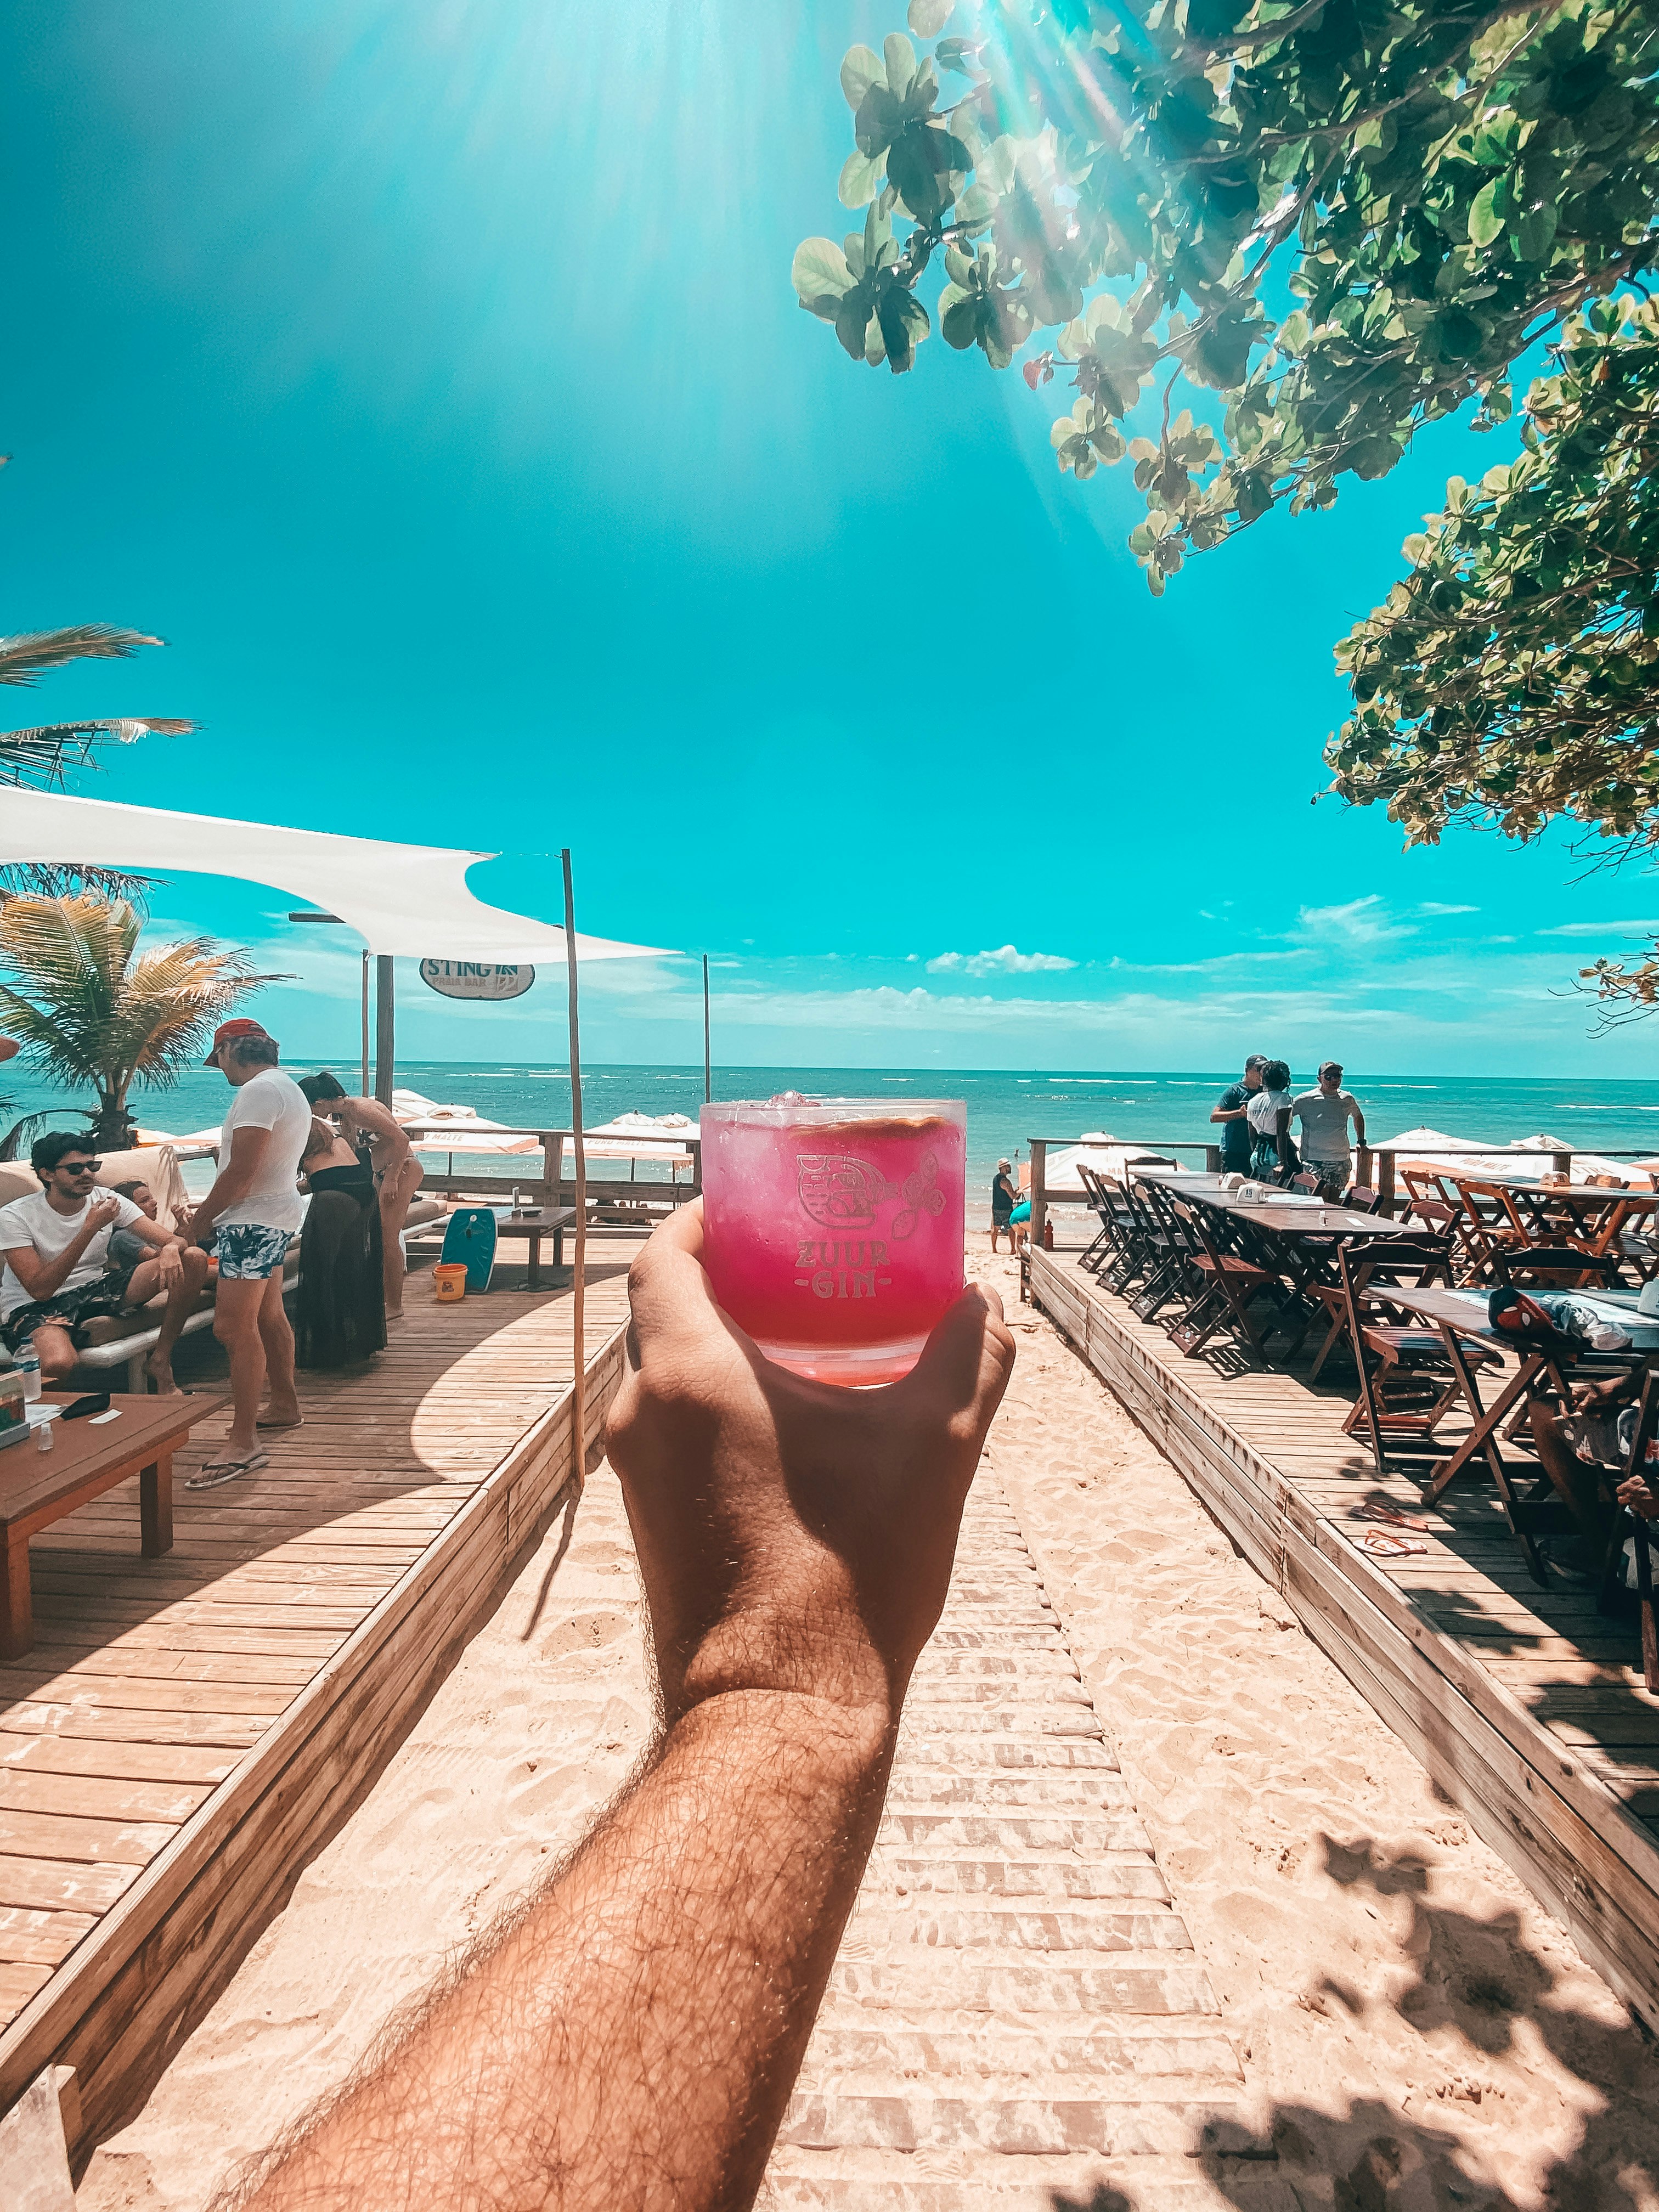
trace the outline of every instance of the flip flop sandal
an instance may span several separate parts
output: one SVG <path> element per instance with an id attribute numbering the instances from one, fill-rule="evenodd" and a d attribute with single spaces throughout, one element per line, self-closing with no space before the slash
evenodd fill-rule
<path id="1" fill-rule="evenodd" d="M 183 1486 L 186 1490 L 199 1491 L 216 1487 L 268 1464 L 268 1455 L 263 1452 L 256 1452 L 243 1458 L 229 1461 L 206 1463 L 196 1474 L 185 1476 Z"/>
<path id="2" fill-rule="evenodd" d="M 1395 1528 L 1409 1529 L 1423 1533 L 1430 1533 L 1430 1524 L 1425 1521 L 1410 1516 L 1386 1504 L 1368 1504 L 1354 1509 L 1350 1517 L 1381 1522 Z"/>
<path id="3" fill-rule="evenodd" d="M 278 1431 L 295 1429 L 303 1425 L 303 1416 L 283 1421 L 266 1419 L 256 1419 L 256 1431 Z"/>
<path id="4" fill-rule="evenodd" d="M 1399 1560 L 1413 1554 L 1426 1553 L 1429 1548 L 1425 1544 L 1378 1529 L 1366 1532 L 1357 1539 L 1358 1547 L 1373 1558 L 1382 1560 Z"/>

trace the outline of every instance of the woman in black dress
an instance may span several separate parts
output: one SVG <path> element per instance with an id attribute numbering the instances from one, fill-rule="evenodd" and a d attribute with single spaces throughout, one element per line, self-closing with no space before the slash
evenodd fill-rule
<path id="1" fill-rule="evenodd" d="M 373 1171 L 331 1125 L 314 1118 L 301 1170 L 311 1198 L 301 1238 L 300 1273 L 294 1316 L 297 1365 L 309 1369 L 333 1369 L 361 1362 L 386 1347 L 386 1329 L 380 1212 Z"/>

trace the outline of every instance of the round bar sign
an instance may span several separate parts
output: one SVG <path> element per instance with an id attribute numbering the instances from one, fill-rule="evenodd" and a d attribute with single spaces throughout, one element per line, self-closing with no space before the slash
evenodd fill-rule
<path id="1" fill-rule="evenodd" d="M 533 965 L 422 959 L 419 969 L 422 980 L 437 993 L 453 999 L 499 1002 L 514 999 L 527 992 L 536 980 Z"/>

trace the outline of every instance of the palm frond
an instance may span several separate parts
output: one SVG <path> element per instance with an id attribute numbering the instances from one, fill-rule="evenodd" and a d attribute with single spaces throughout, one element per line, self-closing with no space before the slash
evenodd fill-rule
<path id="1" fill-rule="evenodd" d="M 64 1085 L 94 1085 L 104 1095 L 123 1099 L 131 1083 L 162 1085 L 200 1060 L 213 1028 L 236 1002 L 258 988 L 289 978 L 253 971 L 248 955 L 200 936 L 138 953 L 139 916 L 129 904 L 82 897 L 16 898 L 0 907 L 0 972 L 13 980 L 0 982 L 0 1020 L 41 1071 Z"/>
<path id="2" fill-rule="evenodd" d="M 199 726 L 188 718 L 92 718 L 0 732 L 0 782 L 61 785 L 65 767 L 91 762 L 95 747 L 103 741 L 131 744 L 148 734 L 181 735 L 193 732 Z"/>
<path id="3" fill-rule="evenodd" d="M 161 879 L 78 864 L 29 864 L 0 865 L 0 903 L 9 896 L 55 897 L 91 895 L 106 901 L 122 901 L 142 907 L 148 893 Z"/>
<path id="4" fill-rule="evenodd" d="M 101 623 L 73 625 L 49 631 L 0 637 L 0 684 L 32 684 L 40 673 L 82 658 L 132 657 L 142 647 L 163 644 L 163 640 L 143 633 Z"/>

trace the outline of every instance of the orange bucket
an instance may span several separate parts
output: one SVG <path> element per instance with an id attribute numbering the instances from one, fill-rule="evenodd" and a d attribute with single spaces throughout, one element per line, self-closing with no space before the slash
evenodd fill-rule
<path id="1" fill-rule="evenodd" d="M 467 1269 L 464 1264 L 441 1262 L 433 1267 L 433 1277 L 435 1299 L 439 1302 L 455 1302 L 460 1300 L 465 1294 Z"/>

